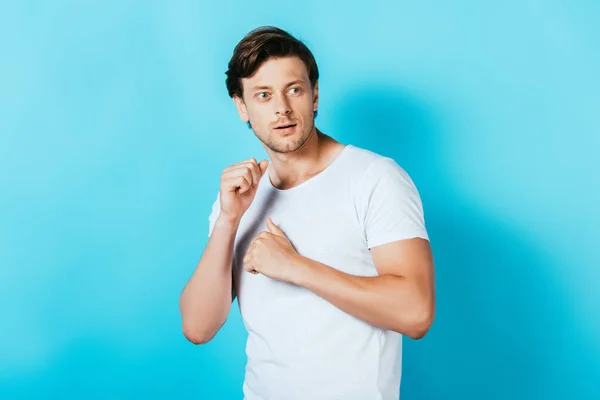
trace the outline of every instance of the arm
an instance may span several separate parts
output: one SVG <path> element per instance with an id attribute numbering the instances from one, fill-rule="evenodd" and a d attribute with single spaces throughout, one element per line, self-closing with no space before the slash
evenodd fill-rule
<path id="1" fill-rule="evenodd" d="M 429 241 L 419 238 L 401 240 L 371 248 L 374 263 L 379 275 L 374 277 L 361 277 L 348 274 L 318 262 L 299 255 L 292 262 L 290 281 L 313 292 L 342 310 L 370 324 L 406 335 L 414 339 L 422 338 L 428 331 L 433 321 L 435 312 L 435 292 L 433 259 Z"/>
<path id="2" fill-rule="evenodd" d="M 230 310 L 231 304 L 235 296 L 232 281 L 232 268 L 234 240 L 239 225 L 239 221 L 220 216 L 217 220 L 204 252 L 192 276 L 182 291 L 180 299 L 180 310 L 182 318 L 182 326 L 183 332 L 187 339 L 196 344 L 203 344 L 209 342 L 215 335 L 225 322 Z"/>
<path id="3" fill-rule="evenodd" d="M 241 219 L 255 197 L 260 180 L 269 165 L 267 159 L 257 163 L 255 159 L 249 159 L 226 168 L 222 173 L 219 195 L 214 205 L 211 217 L 218 215 L 211 229 L 210 238 L 202 256 L 192 276 L 182 291 L 180 298 L 180 311 L 182 319 L 182 330 L 187 339 L 196 344 L 203 344 L 209 342 L 223 325 L 229 313 L 235 294 L 232 279 L 232 267 L 235 239 Z"/>
<path id="4" fill-rule="evenodd" d="M 374 174 L 363 179 L 369 186 L 364 187 L 357 199 L 358 210 L 364 215 L 365 236 L 378 276 L 372 277 L 354 276 L 298 254 L 284 232 L 268 217 L 267 226 L 270 232 L 262 232 L 253 240 L 243 260 L 245 271 L 263 274 L 273 279 L 293 283 L 311 291 L 345 312 L 373 325 L 400 333 L 416 339 L 423 337 L 429 329 L 434 318 L 435 307 L 434 269 L 432 252 L 424 224 L 422 205 L 416 188 L 406 173 L 392 160 L 386 159 L 375 167 L 383 167 L 384 171 L 372 170 Z"/>

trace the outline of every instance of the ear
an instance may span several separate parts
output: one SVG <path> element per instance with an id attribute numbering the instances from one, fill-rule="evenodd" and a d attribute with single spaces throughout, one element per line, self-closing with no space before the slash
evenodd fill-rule
<path id="1" fill-rule="evenodd" d="M 318 81 L 316 81 L 313 90 L 313 111 L 317 111 L 318 109 Z"/>
<path id="2" fill-rule="evenodd" d="M 249 118 L 247 110 L 245 103 L 243 99 L 237 95 L 234 95 L 233 98 L 235 104 L 239 115 L 242 120 L 242 121 L 247 122 L 249 121 Z"/>

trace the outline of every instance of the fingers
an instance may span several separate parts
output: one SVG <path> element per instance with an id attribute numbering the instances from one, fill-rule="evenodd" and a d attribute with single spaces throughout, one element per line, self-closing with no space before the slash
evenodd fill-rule
<path id="1" fill-rule="evenodd" d="M 232 178 L 236 178 L 243 177 L 248 183 L 250 187 L 256 187 L 265 172 L 268 165 L 268 161 L 264 160 L 259 163 L 256 162 L 256 159 L 252 158 L 235 164 L 224 169 L 222 176 L 223 181 L 227 181 L 231 184 L 241 183 L 240 179 L 234 181 Z M 243 189 L 240 185 L 240 194 L 250 189 L 244 185 Z M 234 187 L 229 189 L 234 190 Z"/>
<path id="2" fill-rule="evenodd" d="M 254 158 L 252 158 L 246 163 L 242 166 L 240 166 L 240 168 L 244 168 L 245 167 L 249 169 L 252 176 L 253 181 L 253 185 L 258 185 L 258 183 L 262 174 L 261 174 L 259 166 Z"/>
<path id="3" fill-rule="evenodd" d="M 267 227 L 271 233 L 272 233 L 279 236 L 286 237 L 286 236 L 280 228 L 276 225 L 274 223 L 270 217 L 268 217 L 266 223 L 267 221 Z"/>
<path id="4" fill-rule="evenodd" d="M 243 260 L 243 268 L 248 272 L 256 275 L 258 272 L 254 267 L 252 256 L 250 250 L 246 255 Z"/>
<path id="5" fill-rule="evenodd" d="M 246 253 L 243 259 L 243 268 L 248 272 L 255 274 L 259 273 L 258 272 L 255 265 L 255 251 L 257 250 L 257 246 L 263 242 L 264 240 L 270 233 L 264 231 L 259 233 L 250 244 Z"/>
<path id="6" fill-rule="evenodd" d="M 222 185 L 229 191 L 236 191 L 239 187 L 239 193 L 244 193 L 252 187 L 251 183 L 251 179 L 246 176 L 242 175 L 243 176 L 222 177 Z"/>
<path id="7" fill-rule="evenodd" d="M 251 158 L 247 159 L 231 165 L 229 167 L 225 168 L 225 170 L 230 169 L 235 169 L 235 168 L 243 165 L 249 163 L 256 163 L 256 159 L 254 158 Z"/>
<path id="8" fill-rule="evenodd" d="M 245 270 L 246 268 L 247 272 L 249 269 L 254 269 L 252 268 L 251 268 L 250 263 L 251 259 L 251 255 L 248 253 L 247 253 L 243 260 L 243 265 Z"/>
<path id="9" fill-rule="evenodd" d="M 257 179 L 255 178 L 251 168 L 247 166 L 236 168 L 223 173 L 222 178 L 222 183 L 231 191 L 235 190 L 238 188 L 240 189 L 240 193 L 243 193 L 251 188 L 257 186 Z"/>
<path id="10" fill-rule="evenodd" d="M 258 182 L 259 178 L 259 171 L 258 166 L 250 163 L 235 167 L 231 167 L 225 170 L 223 174 L 224 177 L 245 176 L 252 185 L 254 185 Z"/>
<path id="11" fill-rule="evenodd" d="M 260 171 L 261 173 L 261 177 L 263 176 L 266 171 L 269 164 L 269 161 L 267 160 L 262 160 L 259 164 Z"/>

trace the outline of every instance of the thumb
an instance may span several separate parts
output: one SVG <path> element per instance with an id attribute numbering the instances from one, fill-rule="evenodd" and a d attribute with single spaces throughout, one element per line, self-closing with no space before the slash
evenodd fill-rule
<path id="1" fill-rule="evenodd" d="M 267 220 L 267 226 L 270 232 L 278 236 L 286 237 L 286 236 L 280 228 L 276 225 L 274 223 L 270 217 L 268 217 Z"/>
<path id="2" fill-rule="evenodd" d="M 267 160 L 263 160 L 258 164 L 260 169 L 261 174 L 261 178 L 263 176 L 266 171 L 269 164 L 269 161 Z"/>

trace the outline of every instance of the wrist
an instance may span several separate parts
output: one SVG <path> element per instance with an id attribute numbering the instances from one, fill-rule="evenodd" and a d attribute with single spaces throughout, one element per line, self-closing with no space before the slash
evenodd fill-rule
<path id="1" fill-rule="evenodd" d="M 288 280 L 289 282 L 298 286 L 302 286 L 303 282 L 306 280 L 306 276 L 309 268 L 309 259 L 297 253 L 291 260 L 290 265 L 290 275 Z"/>
<path id="2" fill-rule="evenodd" d="M 238 230 L 237 229 L 239 225 L 241 218 L 233 216 L 230 216 L 226 214 L 220 213 L 216 220 L 215 225 Z"/>

